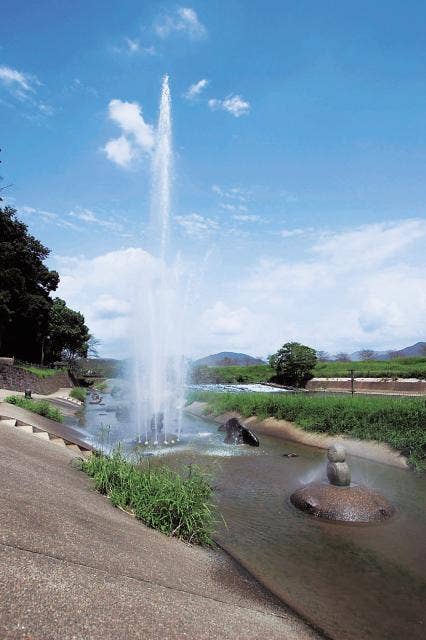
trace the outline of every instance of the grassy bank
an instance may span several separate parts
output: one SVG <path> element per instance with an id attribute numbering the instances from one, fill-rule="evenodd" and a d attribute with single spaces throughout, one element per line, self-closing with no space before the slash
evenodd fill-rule
<path id="1" fill-rule="evenodd" d="M 114 506 L 118 506 L 134 515 L 148 526 L 170 536 L 174 536 L 192 543 L 211 545 L 212 541 L 211 537 L 215 518 L 215 513 L 211 503 L 212 490 L 206 478 L 197 467 L 189 467 L 186 476 L 182 475 L 165 466 L 150 467 L 149 461 L 145 467 L 136 466 L 124 458 L 118 450 L 110 456 L 99 454 L 81 462 L 82 470 L 94 479 L 95 489 L 108 496 Z"/>
<path id="2" fill-rule="evenodd" d="M 426 400 L 422 398 L 352 397 L 341 397 L 251 393 L 247 394 L 234 394 L 207 392 L 190 392 L 188 402 L 196 400 L 208 403 L 208 411 L 215 415 L 230 411 L 237 411 L 245 417 L 256 415 L 261 419 L 269 417 L 291 421 L 308 431 L 320 432 L 332 435 L 343 434 L 363 440 L 375 440 L 386 443 L 403 453 L 415 468 L 426 470 Z"/>
<path id="3" fill-rule="evenodd" d="M 70 396 L 71 397 L 80 401 L 84 403 L 86 400 L 87 393 L 87 389 L 84 387 L 75 387 L 71 389 Z"/>
<path id="4" fill-rule="evenodd" d="M 12 404 L 50 419 L 59 422 L 63 422 L 63 416 L 60 410 L 45 400 L 36 400 L 26 399 L 21 396 L 12 395 L 5 398 L 5 402 Z"/>
<path id="5" fill-rule="evenodd" d="M 402 378 L 426 378 L 426 357 L 409 357 L 407 358 L 398 358 L 387 361 L 378 361 L 374 360 L 347 362 L 320 362 L 316 365 L 314 373 L 315 377 L 350 377 L 350 369 L 354 369 L 354 373 L 355 377 Z"/>
<path id="6" fill-rule="evenodd" d="M 48 368 L 44 368 L 31 365 L 19 365 L 20 368 L 31 373 L 41 379 L 48 378 L 54 376 L 61 371 L 60 369 Z"/>
<path id="7" fill-rule="evenodd" d="M 399 358 L 388 361 L 376 361 L 372 360 L 348 362 L 318 362 L 313 372 L 314 377 L 350 377 L 353 368 L 355 377 L 402 378 L 417 378 L 426 379 L 426 357 L 410 357 L 408 358 Z M 192 379 L 193 383 L 226 384 L 232 384 L 257 383 L 270 381 L 276 372 L 267 365 L 255 365 L 253 366 L 199 367 L 194 369 Z"/>

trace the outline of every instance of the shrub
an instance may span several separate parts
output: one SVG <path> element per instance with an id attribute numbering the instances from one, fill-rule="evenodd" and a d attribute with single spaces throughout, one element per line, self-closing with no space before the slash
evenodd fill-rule
<path id="1" fill-rule="evenodd" d="M 71 389 L 70 395 L 71 397 L 80 401 L 84 403 L 86 399 L 87 392 L 86 388 L 82 387 L 75 387 Z"/>
<path id="2" fill-rule="evenodd" d="M 313 371 L 317 361 L 316 351 L 314 349 L 296 342 L 287 342 L 277 352 L 269 357 L 269 364 L 276 372 L 278 381 L 288 385 L 299 386 L 304 386 L 313 376 Z"/>
<path id="3" fill-rule="evenodd" d="M 38 400 L 26 399 L 20 396 L 7 396 L 4 401 L 50 419 L 59 422 L 63 422 L 63 416 L 60 410 L 46 400 Z"/>
<path id="4" fill-rule="evenodd" d="M 211 503 L 212 490 L 206 478 L 197 467 L 190 466 L 186 475 L 180 474 L 166 466 L 151 467 L 149 463 L 145 467 L 137 466 L 126 459 L 118 448 L 111 456 L 96 454 L 81 462 L 81 469 L 94 479 L 95 489 L 108 496 L 112 503 L 132 513 L 148 526 L 170 536 L 174 536 L 189 542 L 208 545 L 212 544 L 212 531 L 215 520 L 215 511 Z"/>

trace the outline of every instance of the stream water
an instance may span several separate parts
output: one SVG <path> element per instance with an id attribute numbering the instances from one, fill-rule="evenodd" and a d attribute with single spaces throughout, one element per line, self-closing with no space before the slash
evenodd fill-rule
<path id="1" fill-rule="evenodd" d="M 371 638 L 375 640 L 419 640 L 425 636 L 424 615 L 426 588 L 426 530 L 425 479 L 415 473 L 355 457 L 349 457 L 353 479 L 379 491 L 396 506 L 396 515 L 384 524 L 355 525 L 321 521 L 295 509 L 288 500 L 295 489 L 313 480 L 325 478 L 325 450 L 260 435 L 260 448 L 225 445 L 215 423 L 187 416 L 183 420 L 181 441 L 165 447 L 140 447 L 143 455 L 161 455 L 173 466 L 195 462 L 207 468 L 213 476 L 216 500 L 226 523 L 218 522 L 215 540 L 274 593 L 312 623 L 337 640 L 358 640 Z M 99 446 L 99 433 L 103 431 L 101 446 L 109 447 L 127 436 L 128 424 L 120 418 L 119 402 L 105 393 L 101 405 L 88 405 L 82 433 Z M 299 457 L 287 458 L 282 454 L 294 452 Z M 132 450 L 133 443 L 127 439 L 127 449 Z"/>

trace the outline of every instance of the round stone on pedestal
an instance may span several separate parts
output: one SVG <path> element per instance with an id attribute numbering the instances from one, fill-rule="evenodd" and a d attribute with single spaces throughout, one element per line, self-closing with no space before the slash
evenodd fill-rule
<path id="1" fill-rule="evenodd" d="M 329 481 L 332 485 L 339 486 L 349 486 L 351 479 L 351 475 L 349 467 L 346 462 L 328 462 L 327 467 L 327 477 Z"/>

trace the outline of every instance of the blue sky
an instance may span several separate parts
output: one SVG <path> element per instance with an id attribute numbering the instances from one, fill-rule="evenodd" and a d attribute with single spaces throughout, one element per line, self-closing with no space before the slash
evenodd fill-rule
<path id="1" fill-rule="evenodd" d="M 231 348 L 264 356 L 288 339 L 297 339 L 332 352 L 366 347 L 388 349 L 425 339 L 425 241 L 426 73 L 425 4 L 420 2 L 295 2 L 223 1 L 190 3 L 61 1 L 3 0 L 0 30 L 0 145 L 9 202 L 16 206 L 34 234 L 52 249 L 51 263 L 63 276 L 60 294 L 83 311 L 93 332 L 102 340 L 102 353 L 116 355 L 122 351 L 132 272 L 144 257 L 149 206 L 149 171 L 162 75 L 170 73 L 173 107 L 174 162 L 173 247 L 195 265 L 203 265 L 204 276 L 193 309 L 193 355 Z"/>

